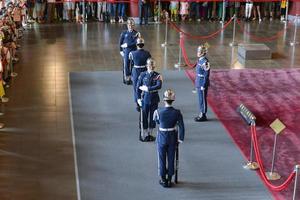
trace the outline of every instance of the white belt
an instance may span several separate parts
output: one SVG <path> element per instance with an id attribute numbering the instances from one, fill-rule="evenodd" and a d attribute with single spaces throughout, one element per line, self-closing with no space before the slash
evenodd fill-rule
<path id="1" fill-rule="evenodd" d="M 197 74 L 197 76 L 202 77 L 203 77 L 205 76 L 201 74 Z"/>
<path id="2" fill-rule="evenodd" d="M 147 66 L 144 65 L 140 66 L 134 65 L 134 68 L 145 68 Z"/>
<path id="3" fill-rule="evenodd" d="M 175 131 L 177 129 L 174 127 L 172 128 L 159 128 L 160 131 Z"/>

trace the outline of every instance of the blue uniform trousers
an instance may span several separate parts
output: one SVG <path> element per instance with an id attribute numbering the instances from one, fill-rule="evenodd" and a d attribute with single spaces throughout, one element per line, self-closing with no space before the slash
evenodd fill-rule
<path id="1" fill-rule="evenodd" d="M 134 94 L 134 102 L 137 102 L 138 96 L 137 97 L 136 87 L 138 80 L 139 75 L 143 72 L 147 70 L 146 66 L 145 68 L 137 68 L 133 67 L 132 70 L 132 75 L 131 73 L 133 86 Z"/>
<path id="2" fill-rule="evenodd" d="M 131 51 L 130 49 L 126 48 L 124 51 L 124 55 L 123 60 L 124 64 L 123 62 L 123 68 L 124 76 L 130 76 L 131 74 L 130 62 L 129 58 L 129 54 Z"/>
<path id="3" fill-rule="evenodd" d="M 174 175 L 174 165 L 175 153 L 177 138 L 177 133 L 174 131 L 167 132 L 163 131 L 159 131 L 157 135 L 157 140 L 156 138 L 157 143 L 158 157 L 159 162 L 158 164 L 159 172 L 159 176 L 165 177 L 166 175 L 170 176 Z M 168 163 L 168 166 L 165 165 Z"/>
<path id="4" fill-rule="evenodd" d="M 140 4 L 139 7 L 139 24 L 141 25 L 143 21 L 143 17 L 144 19 L 144 23 L 147 24 L 148 24 L 149 6 L 150 7 L 148 4 Z"/>
<path id="5" fill-rule="evenodd" d="M 156 124 L 154 120 L 153 119 L 153 115 L 154 111 L 158 108 L 158 103 L 148 104 L 144 104 L 144 102 L 142 106 L 143 114 L 143 129 L 154 128 L 155 128 Z"/>
<path id="6" fill-rule="evenodd" d="M 199 88 L 197 88 L 199 107 L 200 112 L 204 114 L 208 113 L 207 112 L 207 93 L 208 89 L 206 88 L 203 90 L 202 90 Z"/>

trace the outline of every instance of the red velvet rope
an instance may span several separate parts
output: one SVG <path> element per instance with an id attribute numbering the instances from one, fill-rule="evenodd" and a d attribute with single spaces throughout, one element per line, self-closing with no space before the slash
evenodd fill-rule
<path id="1" fill-rule="evenodd" d="M 184 44 L 184 38 L 182 37 L 180 37 L 180 49 L 181 47 L 183 57 L 186 64 L 189 68 L 194 68 L 196 65 L 196 63 L 194 64 L 191 63 L 188 58 Z"/>
<path id="2" fill-rule="evenodd" d="M 269 37 L 259 37 L 250 33 L 251 32 L 246 31 L 242 25 L 240 20 L 237 20 L 237 24 L 238 24 L 240 28 L 240 32 L 242 33 L 246 33 L 248 35 L 254 40 L 262 42 L 266 42 L 270 41 L 275 40 L 283 35 L 284 31 L 285 30 L 282 30 L 278 32 L 274 35 Z M 289 28 L 291 26 L 290 22 L 287 28 Z"/>
<path id="3" fill-rule="evenodd" d="M 289 176 L 281 185 L 275 186 L 274 185 L 270 183 L 265 174 L 265 172 L 260 154 L 258 143 L 256 130 L 255 126 L 251 126 L 251 130 L 252 138 L 254 146 L 254 150 L 257 161 L 259 165 L 259 170 L 265 184 L 273 190 L 276 191 L 281 191 L 287 188 L 295 176 L 295 171 L 292 172 Z"/>
<path id="4" fill-rule="evenodd" d="M 232 22 L 233 18 L 233 16 L 222 28 L 211 34 L 204 36 L 199 36 L 193 35 L 184 31 L 178 27 L 175 23 L 171 22 L 169 22 L 171 26 L 172 27 L 178 32 L 182 33 L 183 34 L 190 39 L 196 39 L 194 40 L 204 39 L 208 39 L 215 36 L 216 35 L 222 31 Z"/>

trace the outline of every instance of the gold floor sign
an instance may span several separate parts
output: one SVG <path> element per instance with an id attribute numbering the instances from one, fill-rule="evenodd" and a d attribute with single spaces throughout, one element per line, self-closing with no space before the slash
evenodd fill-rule
<path id="1" fill-rule="evenodd" d="M 270 126 L 276 134 L 280 134 L 286 127 L 278 118 L 277 119 L 273 121 L 270 125 Z"/>

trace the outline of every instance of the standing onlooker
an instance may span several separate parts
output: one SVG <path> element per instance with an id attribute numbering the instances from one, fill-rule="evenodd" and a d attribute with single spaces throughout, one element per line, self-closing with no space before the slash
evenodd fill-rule
<path id="1" fill-rule="evenodd" d="M 259 22 L 263 21 L 262 20 L 261 13 L 260 8 L 261 10 L 261 4 L 263 3 L 259 2 L 254 2 L 254 16 L 253 20 L 256 20 L 258 15 Z"/>
<path id="2" fill-rule="evenodd" d="M 179 2 L 177 1 L 171 1 L 170 4 L 171 20 L 171 21 L 175 21 L 176 22 L 178 18 L 178 14 Z"/>
<path id="3" fill-rule="evenodd" d="M 47 21 L 48 23 L 52 23 L 54 20 L 55 3 L 55 0 L 47 0 Z"/>
<path id="4" fill-rule="evenodd" d="M 282 0 L 281 3 L 280 9 L 281 7 L 280 11 L 281 9 L 281 15 L 280 20 L 283 21 L 285 20 L 286 10 L 287 3 L 286 0 Z"/>
<path id="5" fill-rule="evenodd" d="M 118 3 L 118 9 L 119 23 L 124 23 L 124 20 L 126 16 L 126 3 Z"/>
<path id="6" fill-rule="evenodd" d="M 196 19 L 194 20 L 200 21 L 200 3 L 196 2 L 190 2 L 189 5 L 189 21 L 192 21 L 194 17 Z"/>
<path id="7" fill-rule="evenodd" d="M 26 3 L 28 14 L 28 21 L 29 23 L 33 22 L 34 16 L 33 18 L 33 13 L 35 5 L 35 1 L 33 0 L 27 0 Z"/>
<path id="8" fill-rule="evenodd" d="M 252 11 L 253 3 L 251 0 L 246 0 L 245 15 L 245 19 L 246 21 L 250 21 Z"/>
<path id="9" fill-rule="evenodd" d="M 139 0 L 138 4 L 139 6 L 139 24 L 142 25 L 143 21 L 144 18 L 144 22 L 147 26 L 148 22 L 148 17 L 149 13 L 150 1 L 148 0 Z"/>
<path id="10" fill-rule="evenodd" d="M 70 0 L 65 0 L 64 4 L 64 8 L 66 12 L 66 15 L 68 16 L 66 16 L 68 21 L 71 22 L 72 22 L 74 17 L 75 3 Z"/>
<path id="11" fill-rule="evenodd" d="M 62 21 L 63 19 L 63 8 L 64 10 L 63 4 L 61 0 L 56 0 L 55 6 L 56 8 L 56 16 L 58 21 Z"/>
<path id="12" fill-rule="evenodd" d="M 44 14 L 43 16 L 44 12 L 43 5 L 44 4 L 44 0 L 36 0 L 35 3 L 35 9 L 37 21 L 39 23 L 41 23 L 43 20 Z"/>
<path id="13" fill-rule="evenodd" d="M 180 10 L 181 20 L 184 21 L 188 18 L 189 10 L 189 3 L 187 2 L 180 2 Z"/>
<path id="14" fill-rule="evenodd" d="M 97 8 L 97 17 L 99 21 L 103 22 L 107 21 L 107 3 L 105 2 L 97 2 L 98 7 Z"/>
<path id="15" fill-rule="evenodd" d="M 116 8 L 116 5 L 115 0 L 109 0 L 107 1 L 109 5 L 110 15 L 110 21 L 111 23 L 115 23 Z"/>

